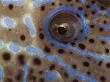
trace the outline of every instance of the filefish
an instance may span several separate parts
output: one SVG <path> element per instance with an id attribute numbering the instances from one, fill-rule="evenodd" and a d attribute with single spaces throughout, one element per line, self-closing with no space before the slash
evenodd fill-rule
<path id="1" fill-rule="evenodd" d="M 109 73 L 110 75 L 110 0 L 1 0 L 0 3 L 0 82 L 110 82 Z"/>

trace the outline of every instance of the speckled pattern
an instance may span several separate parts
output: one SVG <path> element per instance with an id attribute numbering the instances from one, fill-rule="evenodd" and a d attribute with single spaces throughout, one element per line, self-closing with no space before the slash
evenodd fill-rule
<path id="1" fill-rule="evenodd" d="M 19 6 L 19 5 L 14 4 L 14 2 L 12 3 L 7 0 L 4 1 L 9 3 L 6 5 L 3 4 L 2 0 L 0 0 L 0 40 L 3 44 L 0 44 L 0 69 L 3 73 L 0 72 L 0 82 L 110 82 L 110 0 L 24 0 L 24 4 Z M 48 22 L 48 18 L 52 12 L 53 12 L 58 9 L 62 8 L 67 9 L 63 7 L 66 7 L 74 10 L 75 13 L 74 13 L 83 24 L 83 28 L 85 28 L 80 32 L 84 31 L 85 33 L 84 37 L 82 40 L 74 42 L 63 42 L 59 41 L 52 37 L 51 38 L 51 34 L 47 32 L 48 30 L 47 24 Z M 11 26 L 9 24 L 8 29 L 6 25 L 4 25 L 3 20 L 5 17 L 9 17 L 13 19 L 15 23 L 15 25 Z M 28 21 L 27 22 L 26 17 L 31 20 L 32 21 Z M 16 2 L 18 1 L 14 0 L 12 0 Z M 14 44 L 12 47 L 10 45 Z M 87 27 L 87 31 L 85 30 Z M 20 1 L 22 0 L 17 0 Z"/>

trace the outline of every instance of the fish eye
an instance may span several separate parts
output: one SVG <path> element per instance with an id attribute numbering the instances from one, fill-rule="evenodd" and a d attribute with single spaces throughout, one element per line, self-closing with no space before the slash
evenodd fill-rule
<path id="1" fill-rule="evenodd" d="M 64 42 L 72 42 L 76 40 L 76 38 L 79 38 L 81 34 L 82 24 L 79 17 L 74 13 L 69 11 L 63 10 L 57 13 L 52 16 L 51 21 L 49 25 L 49 29 L 48 29 L 53 38 L 55 38 L 57 40 Z"/>

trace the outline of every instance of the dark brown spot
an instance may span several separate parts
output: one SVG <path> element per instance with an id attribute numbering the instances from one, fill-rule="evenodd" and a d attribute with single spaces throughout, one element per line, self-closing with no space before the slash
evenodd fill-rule
<path id="1" fill-rule="evenodd" d="M 40 70 L 39 73 L 40 74 L 42 75 L 43 73 L 44 72 Z"/>
<path id="2" fill-rule="evenodd" d="M 84 50 L 85 49 L 85 45 L 81 43 L 80 42 L 79 47 L 80 49 Z"/>
<path id="3" fill-rule="evenodd" d="M 79 82 L 77 81 L 79 80 L 75 79 L 71 82 Z"/>
<path id="4" fill-rule="evenodd" d="M 83 66 L 88 67 L 89 67 L 90 63 L 89 65 L 89 62 L 85 61 L 84 63 L 83 61 Z"/>
<path id="5" fill-rule="evenodd" d="M 40 59 L 36 57 L 33 59 L 33 63 L 36 65 L 41 65 L 42 63 Z"/>
<path id="6" fill-rule="evenodd" d="M 59 54 L 63 54 L 65 51 L 63 49 L 59 49 L 58 52 Z"/>
<path id="7" fill-rule="evenodd" d="M 96 1 L 91 1 L 92 4 L 96 3 L 94 2 Z"/>
<path id="8" fill-rule="evenodd" d="M 12 10 L 14 6 L 12 5 L 14 4 L 9 4 L 8 7 L 11 11 Z"/>
<path id="9" fill-rule="evenodd" d="M 88 70 L 87 75 L 90 75 L 92 73 L 89 71 Z"/>
<path id="10" fill-rule="evenodd" d="M 107 63 L 106 66 L 108 68 L 110 68 L 110 63 Z"/>
<path id="11" fill-rule="evenodd" d="M 6 52 L 4 52 L 2 56 L 5 61 L 9 61 L 11 57 L 10 53 Z"/>
<path id="12" fill-rule="evenodd" d="M 86 5 L 86 8 L 90 8 L 90 5 Z"/>
<path id="13" fill-rule="evenodd" d="M 106 81 L 106 78 L 103 76 L 102 77 L 101 75 L 100 80 L 104 82 Z"/>
<path id="14" fill-rule="evenodd" d="M 21 55 L 18 55 L 17 59 L 19 63 L 19 64 L 24 65 L 25 63 L 25 56 L 23 54 L 19 54 Z"/>
<path id="15" fill-rule="evenodd" d="M 90 28 L 94 28 L 95 27 L 92 23 L 90 26 Z"/>
<path id="16" fill-rule="evenodd" d="M 21 35 L 20 38 L 22 41 L 25 41 L 26 38 L 25 35 Z"/>
<path id="17" fill-rule="evenodd" d="M 109 52 L 109 49 L 107 48 L 106 47 L 105 51 L 108 55 Z"/>
<path id="18" fill-rule="evenodd" d="M 46 47 L 45 45 L 44 50 L 46 53 L 50 53 L 51 51 L 49 47 L 47 45 Z"/>
<path id="19" fill-rule="evenodd" d="M 94 15 L 96 12 L 93 10 L 91 13 Z"/>
<path id="20" fill-rule="evenodd" d="M 40 77 L 39 82 L 44 82 L 44 80 L 45 79 L 41 78 Z"/>
<path id="21" fill-rule="evenodd" d="M 99 31 L 102 32 L 105 30 L 103 28 L 99 28 Z"/>
<path id="22" fill-rule="evenodd" d="M 55 4 L 55 2 L 50 3 L 52 4 L 53 7 Z"/>
<path id="23" fill-rule="evenodd" d="M 82 10 L 83 8 L 82 7 L 78 7 L 78 10 Z"/>
<path id="24" fill-rule="evenodd" d="M 71 2 L 73 0 L 66 0 L 67 2 Z"/>
<path id="25" fill-rule="evenodd" d="M 103 62 L 104 61 L 99 61 L 98 66 L 101 66 Z"/>
<path id="26" fill-rule="evenodd" d="M 44 39 L 44 35 L 45 34 L 41 33 L 40 32 L 39 37 L 42 41 Z"/>
<path id="27" fill-rule="evenodd" d="M 89 39 L 89 43 L 94 43 L 95 42 L 94 39 Z"/>
<path id="28" fill-rule="evenodd" d="M 4 78 L 5 82 L 12 82 L 14 81 L 10 78 L 5 78 L 5 80 Z"/>
<path id="29" fill-rule="evenodd" d="M 55 70 L 56 67 L 55 64 L 51 64 L 49 69 L 51 70 Z"/>
<path id="30" fill-rule="evenodd" d="M 44 11 L 45 10 L 45 6 L 41 6 L 41 11 Z"/>
<path id="31" fill-rule="evenodd" d="M 105 41 L 101 41 L 102 44 L 106 44 L 106 42 Z"/>
<path id="32" fill-rule="evenodd" d="M 76 69 L 77 67 L 74 63 L 72 66 L 73 69 Z"/>
<path id="33" fill-rule="evenodd" d="M 32 80 L 32 82 L 34 82 L 38 79 L 36 78 L 38 77 L 32 76 L 31 75 L 30 80 Z"/>

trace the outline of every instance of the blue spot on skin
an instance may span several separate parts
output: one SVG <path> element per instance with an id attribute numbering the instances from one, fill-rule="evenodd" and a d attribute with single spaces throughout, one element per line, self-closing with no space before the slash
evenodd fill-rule
<path id="1" fill-rule="evenodd" d="M 3 47 L 4 43 L 1 39 L 0 42 L 0 49 Z"/>
<path id="2" fill-rule="evenodd" d="M 4 27 L 7 28 L 11 28 L 15 27 L 15 21 L 9 17 L 6 17 L 2 19 Z"/>
<path id="3" fill-rule="evenodd" d="M 33 5 L 33 7 L 38 7 L 43 4 L 50 3 L 56 0 L 38 0 L 40 1 L 37 0 L 32 3 Z"/>
<path id="4" fill-rule="evenodd" d="M 27 82 L 27 78 L 29 67 L 28 63 L 26 66 L 25 64 L 24 71 L 24 82 Z"/>
<path id="5" fill-rule="evenodd" d="M 6 6 L 7 5 L 12 1 L 10 0 L 2 0 L 2 4 Z"/>
<path id="6" fill-rule="evenodd" d="M 88 1 L 86 0 L 80 0 L 82 3 L 86 3 Z"/>
<path id="7" fill-rule="evenodd" d="M 110 25 L 103 25 L 102 27 L 106 30 L 110 30 Z"/>
<path id="8" fill-rule="evenodd" d="M 37 49 L 33 47 L 27 47 L 26 50 L 26 52 L 31 54 L 32 53 L 36 54 L 40 57 L 45 57 L 46 56 L 43 52 L 42 53 L 40 49 Z"/>
<path id="9" fill-rule="evenodd" d="M 12 4 L 13 3 L 18 6 L 20 6 L 24 5 L 25 0 L 12 0 Z"/>
<path id="10" fill-rule="evenodd" d="M 47 70 L 44 75 L 45 79 L 48 80 L 54 80 L 62 77 L 60 75 L 57 71 L 48 72 Z"/>
<path id="11" fill-rule="evenodd" d="M 6 6 L 10 4 L 15 4 L 16 6 L 20 6 L 24 5 L 24 1 L 26 0 L 2 0 L 2 4 L 5 6 Z"/>
<path id="12" fill-rule="evenodd" d="M 35 37 L 36 33 L 36 28 L 35 30 L 36 26 L 35 28 L 33 21 L 32 23 L 32 20 L 30 16 L 26 16 L 24 19 L 25 24 L 26 24 L 29 29 L 30 33 L 32 37 Z"/>
<path id="13" fill-rule="evenodd" d="M 17 53 L 20 49 L 19 45 L 18 45 L 14 43 L 10 43 L 9 46 L 10 50 L 13 52 Z"/>
<path id="14" fill-rule="evenodd" d="M 3 80 L 4 72 L 2 67 L 0 65 L 0 81 Z"/>

